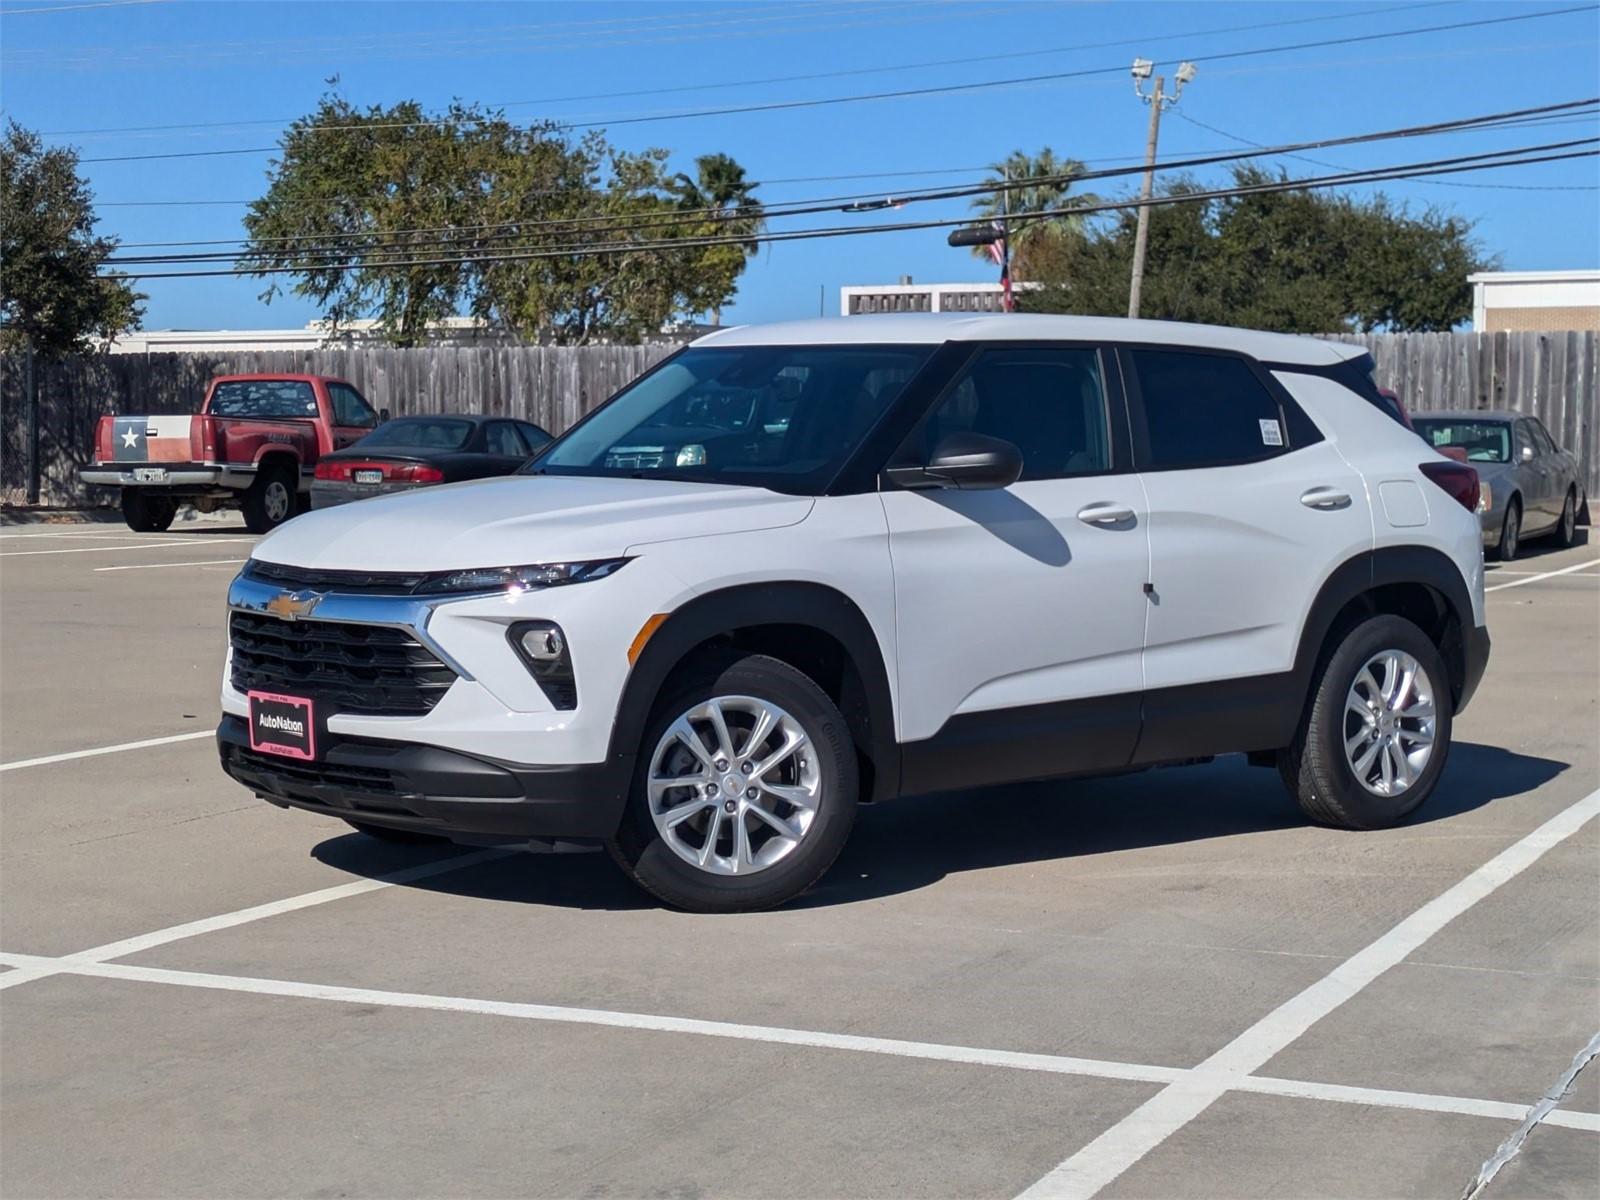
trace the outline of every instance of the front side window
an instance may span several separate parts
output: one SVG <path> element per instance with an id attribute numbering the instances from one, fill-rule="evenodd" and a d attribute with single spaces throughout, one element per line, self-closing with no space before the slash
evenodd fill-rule
<path id="1" fill-rule="evenodd" d="M 346 385 L 330 383 L 327 387 L 334 406 L 336 424 L 340 426 L 370 428 L 378 425 L 377 416 L 354 389 Z"/>
<path id="2" fill-rule="evenodd" d="M 764 487 L 803 494 L 820 494 L 935 348 L 931 346 L 854 346 L 800 345 L 690 348 L 627 388 L 557 441 L 526 469 L 534 473 L 672 478 Z"/>
<path id="3" fill-rule="evenodd" d="M 1170 351 L 1134 350 L 1129 353 L 1142 402 L 1148 437 L 1148 466 L 1155 469 L 1191 468 L 1257 461 L 1284 452 L 1286 438 L 1277 401 L 1245 361 L 1231 356 Z"/>
<path id="4" fill-rule="evenodd" d="M 1482 421 L 1429 417 L 1414 417 L 1415 430 L 1434 448 L 1458 448 L 1465 451 L 1468 462 L 1501 463 L 1510 461 L 1511 443 L 1509 426 L 1505 422 Z"/>
<path id="5" fill-rule="evenodd" d="M 942 439 L 955 433 L 974 433 L 1002 439 L 1018 446 L 1024 462 L 1020 481 L 1061 478 L 1110 470 L 1112 461 L 1099 352 L 1088 348 L 986 349 L 970 364 L 912 439 L 920 444 L 921 459 L 926 462 Z"/>
<path id="6" fill-rule="evenodd" d="M 1559 448 L 1554 441 L 1548 430 L 1539 419 L 1535 418 L 1530 421 L 1535 437 L 1538 450 L 1541 454 L 1552 455 L 1559 452 Z"/>
<path id="7" fill-rule="evenodd" d="M 319 416 L 318 404 L 311 384 L 303 381 L 279 380 L 240 380 L 220 383 L 215 386 L 208 409 L 208 414 L 224 417 L 251 418 L 315 418 Z"/>

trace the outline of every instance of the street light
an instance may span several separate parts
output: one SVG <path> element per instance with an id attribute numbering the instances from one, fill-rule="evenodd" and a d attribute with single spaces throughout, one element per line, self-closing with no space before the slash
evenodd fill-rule
<path id="1" fill-rule="evenodd" d="M 1135 94 L 1151 107 L 1146 156 L 1146 166 L 1141 189 L 1141 203 L 1137 215 L 1136 237 L 1130 284 L 1128 316 L 1135 319 L 1139 313 L 1148 236 L 1149 202 L 1152 196 L 1161 111 L 1176 105 L 1185 86 L 1195 78 L 1197 71 L 1193 62 L 1185 61 L 1180 63 L 1174 75 L 1175 86 L 1171 95 L 1164 93 L 1164 77 L 1155 76 L 1153 92 L 1145 93 L 1143 83 L 1152 76 L 1153 64 L 1151 60 L 1136 57 L 1130 69 L 1134 82 Z"/>

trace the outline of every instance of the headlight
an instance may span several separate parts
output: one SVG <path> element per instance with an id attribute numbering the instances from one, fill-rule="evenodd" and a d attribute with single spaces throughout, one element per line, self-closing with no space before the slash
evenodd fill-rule
<path id="1" fill-rule="evenodd" d="M 1491 485 L 1485 481 L 1480 481 L 1480 492 L 1477 512 L 1481 513 L 1490 511 L 1493 505 Z"/>
<path id="2" fill-rule="evenodd" d="M 593 561 L 466 569 L 430 576 L 414 589 L 416 594 L 447 594 L 498 591 L 526 591 L 589 581 L 606 577 L 630 561 L 626 557 Z"/>

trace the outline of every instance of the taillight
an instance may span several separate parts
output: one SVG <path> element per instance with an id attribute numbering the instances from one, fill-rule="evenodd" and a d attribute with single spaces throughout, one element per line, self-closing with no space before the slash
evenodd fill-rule
<path id="1" fill-rule="evenodd" d="M 95 458 L 97 462 L 108 462 L 114 460 L 114 451 L 112 445 L 113 439 L 112 435 L 114 420 L 111 416 L 102 416 L 97 423 L 95 443 Z"/>
<path id="2" fill-rule="evenodd" d="M 413 465 L 394 469 L 392 477 L 414 483 L 427 484 L 444 482 L 445 475 L 439 468 L 429 465 Z"/>
<path id="3" fill-rule="evenodd" d="M 197 461 L 210 463 L 218 461 L 216 450 L 216 423 L 206 416 L 200 415 L 191 420 L 191 450 L 198 453 Z M 198 447 L 194 444 L 198 440 Z"/>
<path id="4" fill-rule="evenodd" d="M 1419 464 L 1419 469 L 1435 484 L 1471 512 L 1477 512 L 1480 484 L 1478 474 L 1474 468 L 1453 461 L 1437 460 Z"/>
<path id="5" fill-rule="evenodd" d="M 319 462 L 314 468 L 314 479 L 325 481 L 335 481 L 348 478 L 349 473 L 348 468 L 344 464 L 324 462 Z"/>

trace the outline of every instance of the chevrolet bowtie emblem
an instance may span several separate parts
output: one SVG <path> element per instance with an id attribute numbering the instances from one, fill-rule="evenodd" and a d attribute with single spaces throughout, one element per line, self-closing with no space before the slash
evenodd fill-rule
<path id="1" fill-rule="evenodd" d="M 308 618 L 323 598 L 322 594 L 310 591 L 281 592 L 268 601 L 264 608 L 266 612 L 284 621 L 291 621 Z"/>

